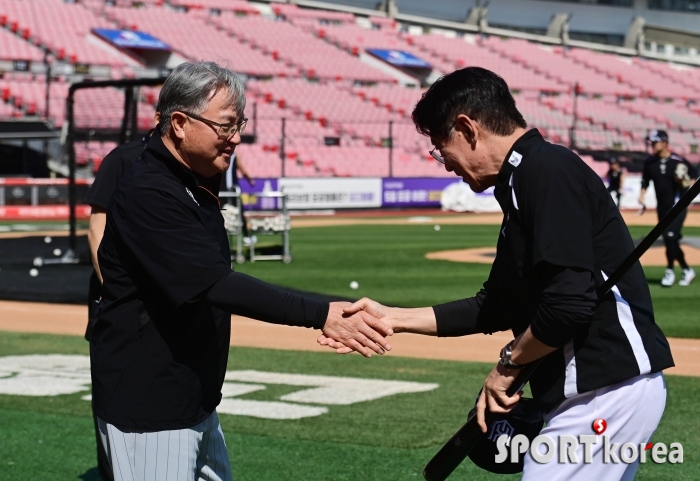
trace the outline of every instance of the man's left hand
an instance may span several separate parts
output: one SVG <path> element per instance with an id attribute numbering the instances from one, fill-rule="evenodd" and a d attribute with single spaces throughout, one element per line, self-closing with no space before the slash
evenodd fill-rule
<path id="1" fill-rule="evenodd" d="M 522 396 L 522 392 L 517 393 L 512 397 L 508 397 L 506 393 L 507 389 L 511 386 L 518 374 L 519 370 L 505 368 L 501 364 L 497 364 L 486 379 L 480 396 L 476 406 L 477 421 L 482 431 L 486 433 L 488 430 L 485 417 L 487 408 L 491 413 L 508 413 L 514 408 Z"/>

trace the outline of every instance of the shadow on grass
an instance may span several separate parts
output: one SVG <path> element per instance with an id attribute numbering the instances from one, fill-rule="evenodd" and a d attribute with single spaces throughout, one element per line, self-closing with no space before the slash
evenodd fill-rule
<path id="1" fill-rule="evenodd" d="M 100 474 L 98 467 L 94 467 L 89 469 L 81 475 L 77 476 L 77 478 L 83 481 L 103 481 L 103 477 Z"/>

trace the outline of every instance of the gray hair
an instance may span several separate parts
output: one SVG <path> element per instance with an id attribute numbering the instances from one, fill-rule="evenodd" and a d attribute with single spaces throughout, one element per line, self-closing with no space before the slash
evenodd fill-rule
<path id="1" fill-rule="evenodd" d="M 245 87 L 242 81 L 230 70 L 210 61 L 184 62 L 174 69 L 164 83 L 159 95 L 157 110 L 160 114 L 160 123 L 159 128 L 161 135 L 170 129 L 172 112 L 183 111 L 198 115 L 205 111 L 212 96 L 219 90 L 223 88 L 228 92 L 226 107 L 233 107 L 238 117 L 242 116 L 246 104 L 245 93 Z"/>

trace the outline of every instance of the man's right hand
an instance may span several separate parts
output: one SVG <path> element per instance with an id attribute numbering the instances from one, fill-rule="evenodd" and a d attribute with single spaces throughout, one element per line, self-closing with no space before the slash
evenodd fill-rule
<path id="1" fill-rule="evenodd" d="M 366 357 L 371 357 L 372 350 L 380 355 L 392 349 L 386 338 L 394 333 L 391 323 L 385 321 L 360 308 L 352 309 L 357 303 L 352 305 L 340 302 L 331 302 L 328 317 L 322 330 L 323 334 L 318 339 L 319 344 L 331 347 L 341 354 L 356 351 Z"/>

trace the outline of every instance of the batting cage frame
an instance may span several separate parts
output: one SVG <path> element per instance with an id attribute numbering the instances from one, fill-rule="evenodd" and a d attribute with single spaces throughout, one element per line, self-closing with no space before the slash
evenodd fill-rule
<path id="1" fill-rule="evenodd" d="M 124 89 L 124 113 L 119 131 L 109 131 L 101 133 L 95 140 L 116 140 L 119 145 L 137 138 L 141 134 L 138 130 L 138 107 L 139 99 L 135 88 L 159 86 L 165 82 L 166 76 L 157 78 L 146 78 L 94 81 L 85 81 L 73 84 L 69 88 L 66 104 L 66 147 L 68 154 L 69 179 L 68 189 L 69 211 L 69 249 L 62 258 L 57 260 L 57 263 L 68 264 L 74 264 L 79 262 L 76 252 L 77 248 L 77 199 L 76 176 L 77 164 L 75 146 L 77 135 L 83 132 L 75 126 L 75 93 L 82 90 L 112 87 Z M 88 126 L 87 130 L 92 130 Z"/>

